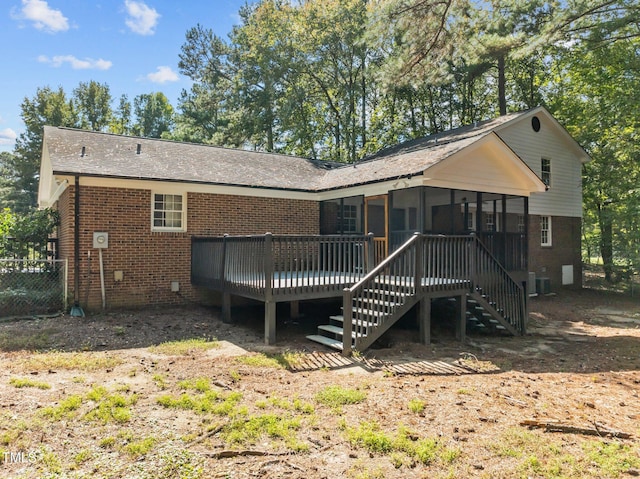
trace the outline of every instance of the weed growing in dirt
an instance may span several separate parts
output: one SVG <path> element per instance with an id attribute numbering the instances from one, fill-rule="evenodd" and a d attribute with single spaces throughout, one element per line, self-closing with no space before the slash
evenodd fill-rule
<path id="1" fill-rule="evenodd" d="M 282 355 L 269 355 L 262 353 L 256 353 L 252 354 L 249 354 L 236 357 L 236 362 L 246 365 L 254 367 L 260 367 L 280 369 L 284 368 L 285 366 L 282 361 Z"/>
<path id="2" fill-rule="evenodd" d="M 339 411 L 341 406 L 360 403 L 366 399 L 366 393 L 357 389 L 348 389 L 335 385 L 329 386 L 323 389 L 316 394 L 315 398 L 318 403 L 328 406 L 335 410 Z"/>
<path id="3" fill-rule="evenodd" d="M 126 397 L 120 394 L 110 394 L 103 386 L 96 386 L 87 395 L 87 399 L 98 404 L 83 417 L 87 420 L 101 422 L 103 425 L 111 422 L 122 423 L 128 422 L 131 418 L 132 414 L 130 406 L 135 404 L 138 398 L 136 394 Z"/>
<path id="4" fill-rule="evenodd" d="M 209 390 L 204 393 L 198 394 L 194 394 L 184 393 L 177 397 L 169 395 L 164 395 L 157 398 L 156 402 L 160 405 L 166 408 L 170 408 L 192 410 L 197 413 L 212 413 L 217 415 L 226 416 L 233 414 L 237 405 L 242 398 L 242 394 L 238 392 L 233 392 L 226 394 L 211 390 Z"/>
<path id="5" fill-rule="evenodd" d="M 452 463 L 461 453 L 456 449 L 447 448 L 442 445 L 434 438 L 420 438 L 401 426 L 394 437 L 382 430 L 376 421 L 360 423 L 357 427 L 348 427 L 343 423 L 342 427 L 348 440 L 352 446 L 366 449 L 369 453 L 385 455 L 389 454 L 392 462 L 396 468 L 401 466 L 405 461 L 400 454 L 404 454 L 410 460 L 406 462 L 416 461 L 425 465 L 429 465 L 437 460 L 447 463 Z"/>
<path id="6" fill-rule="evenodd" d="M 417 399 L 413 399 L 409 401 L 408 406 L 409 410 L 414 413 L 419 414 L 423 413 L 426 406 L 425 402 L 423 400 Z"/>
<path id="7" fill-rule="evenodd" d="M 199 351 L 204 351 L 220 347 L 217 339 L 208 340 L 204 338 L 193 338 L 188 339 L 161 343 L 161 344 L 147 348 L 150 352 L 159 354 L 180 356 L 189 355 Z"/>
<path id="8" fill-rule="evenodd" d="M 211 390 L 211 383 L 209 379 L 205 377 L 199 377 L 201 378 L 188 379 L 180 381 L 177 384 L 178 387 L 183 390 L 187 390 L 191 389 L 199 392 L 204 393 Z"/>
<path id="9" fill-rule="evenodd" d="M 164 375 L 157 373 L 152 376 L 153 381 L 159 389 L 163 390 L 167 389 L 167 385 L 166 380 Z"/>
<path id="10" fill-rule="evenodd" d="M 23 360 L 17 362 L 16 366 L 29 371 L 70 370 L 79 370 L 88 372 L 93 371 L 111 369 L 123 363 L 123 359 L 115 356 L 110 356 L 98 353 L 82 352 L 74 352 L 72 353 L 53 351 L 51 352 L 34 354 Z"/>
<path id="11" fill-rule="evenodd" d="M 65 418 L 70 418 L 74 416 L 77 409 L 79 409 L 82 404 L 82 397 L 78 395 L 73 395 L 61 400 L 57 406 L 50 406 L 42 409 L 41 413 L 43 416 L 55 421 Z"/>
<path id="12" fill-rule="evenodd" d="M 157 442 L 157 438 L 150 436 L 145 438 L 134 440 L 128 443 L 121 448 L 122 451 L 135 458 L 145 455 L 151 451 Z"/>
<path id="13" fill-rule="evenodd" d="M 9 384 L 17 388 L 36 388 L 44 390 L 50 389 L 52 387 L 47 383 L 43 382 L 34 380 L 30 378 L 18 378 L 14 377 L 9 380 Z"/>
<path id="14" fill-rule="evenodd" d="M 204 470 L 203 465 L 203 461 L 190 451 L 186 450 L 172 451 L 161 455 L 160 460 L 161 465 L 158 476 L 167 479 L 201 479 Z"/>
<path id="15" fill-rule="evenodd" d="M 23 350 L 28 351 L 35 351 L 47 349 L 50 345 L 50 341 L 49 332 L 45 331 L 27 334 L 14 334 L 4 333 L 0 334 L 0 351 L 19 351 Z"/>
<path id="16" fill-rule="evenodd" d="M 222 429 L 221 436 L 226 442 L 233 445 L 255 444 L 261 438 L 265 436 L 274 439 L 278 439 L 284 441 L 287 447 L 293 451 L 300 452 L 308 450 L 308 445 L 300 441 L 297 437 L 296 433 L 300 428 L 302 423 L 302 419 L 298 417 L 287 417 L 276 414 L 265 414 L 248 417 L 240 417 L 233 420 Z"/>
<path id="17" fill-rule="evenodd" d="M 583 456 L 565 452 L 562 443 L 541 438 L 534 432 L 512 428 L 504 433 L 500 442 L 493 447 L 494 451 L 500 456 L 514 458 L 520 460 L 516 468 L 524 475 L 535 475 L 540 477 L 559 478 L 606 477 L 618 477 L 623 474 L 640 467 L 640 459 L 635 451 L 626 444 L 615 442 L 607 442 L 600 440 L 588 440 L 582 443 Z"/>

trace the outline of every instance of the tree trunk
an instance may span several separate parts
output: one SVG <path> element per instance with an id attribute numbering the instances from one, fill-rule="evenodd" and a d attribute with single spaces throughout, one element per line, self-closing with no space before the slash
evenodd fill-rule
<path id="1" fill-rule="evenodd" d="M 612 283 L 613 275 L 613 228 L 611 215 L 603 205 L 598 205 L 598 217 L 600 228 L 600 252 L 603 262 L 603 267 L 605 275 L 605 280 Z"/>
<path id="2" fill-rule="evenodd" d="M 500 116 L 506 115 L 507 111 L 506 92 L 505 64 L 505 58 L 502 53 L 498 58 L 498 90 L 499 112 Z"/>

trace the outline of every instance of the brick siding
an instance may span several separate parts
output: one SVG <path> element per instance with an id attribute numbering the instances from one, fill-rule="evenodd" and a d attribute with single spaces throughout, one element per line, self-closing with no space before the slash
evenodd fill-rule
<path id="1" fill-rule="evenodd" d="M 198 299 L 200 292 L 190 286 L 190 256 L 192 236 L 215 236 L 227 234 L 319 234 L 319 204 L 313 201 L 192 193 L 187 194 L 187 232 L 151 232 L 151 190 L 145 190 L 81 186 L 80 195 L 80 281 L 78 295 L 81 306 L 88 310 L 99 310 L 101 306 L 99 251 L 93 248 L 93 233 L 100 231 L 109 233 L 109 247 L 103 250 L 103 260 L 107 309 L 167 304 L 178 304 Z M 74 297 L 74 202 L 75 186 L 70 186 L 57 202 L 62 219 L 59 231 L 61 258 L 69 258 L 69 291 L 72 302 Z M 171 281 L 179 281 L 180 293 L 171 292 Z M 123 281 L 116 281 L 113 274 L 122 270 Z"/>
<path id="2" fill-rule="evenodd" d="M 529 221 L 529 271 L 535 272 L 537 278 L 544 277 L 549 278 L 552 291 L 562 288 L 562 265 L 573 265 L 573 275 L 574 283 L 565 287 L 577 289 L 582 287 L 581 227 L 581 218 L 555 216 L 551 216 L 551 229 L 552 239 L 551 246 L 541 246 L 540 216 L 531 215 Z"/>

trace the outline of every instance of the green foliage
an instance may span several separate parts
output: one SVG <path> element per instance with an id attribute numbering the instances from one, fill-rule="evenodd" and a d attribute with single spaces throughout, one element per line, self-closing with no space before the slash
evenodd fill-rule
<path id="1" fill-rule="evenodd" d="M 198 351 L 203 351 L 219 347 L 219 344 L 217 340 L 209 340 L 202 338 L 193 338 L 189 339 L 166 342 L 160 344 L 149 348 L 150 352 L 167 355 L 188 355 Z"/>
<path id="2" fill-rule="evenodd" d="M 80 408 L 83 400 L 82 396 L 76 395 L 72 395 L 61 400 L 57 406 L 49 406 L 42 409 L 41 413 L 43 416 L 55 421 L 65 418 L 72 418 L 76 410 Z"/>
<path id="3" fill-rule="evenodd" d="M 39 251 L 46 249 L 48 238 L 59 224 L 60 219 L 57 211 L 50 209 L 35 210 L 20 215 L 13 213 L 6 207 L 0 214 L 0 258 L 27 258 L 34 249 Z"/>
<path id="4" fill-rule="evenodd" d="M 37 381 L 30 378 L 18 378 L 14 377 L 9 380 L 9 384 L 17 388 L 36 388 L 45 390 L 52 388 L 49 384 L 41 381 Z"/>
<path id="5" fill-rule="evenodd" d="M 335 409 L 339 409 L 341 406 L 360 403 L 366 399 L 366 393 L 357 389 L 346 389 L 336 385 L 330 386 L 323 389 L 316 394 L 315 398 L 317 402 Z"/>

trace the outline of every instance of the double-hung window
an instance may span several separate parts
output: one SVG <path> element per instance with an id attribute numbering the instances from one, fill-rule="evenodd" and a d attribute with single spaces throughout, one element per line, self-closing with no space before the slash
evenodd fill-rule
<path id="1" fill-rule="evenodd" d="M 541 179 L 548 189 L 551 185 L 551 160 L 542 157 L 541 162 Z"/>
<path id="2" fill-rule="evenodd" d="M 171 194 L 153 193 L 152 216 L 152 229 L 156 231 L 185 231 L 185 203 L 183 195 L 177 194 Z"/>
<path id="3" fill-rule="evenodd" d="M 541 246 L 552 246 L 552 225 L 550 216 L 541 216 L 540 219 Z"/>

